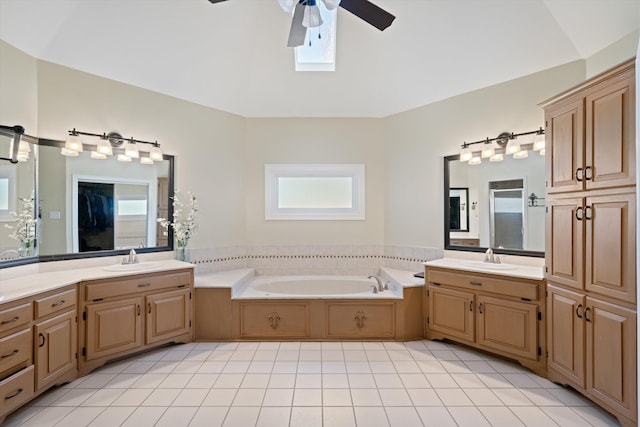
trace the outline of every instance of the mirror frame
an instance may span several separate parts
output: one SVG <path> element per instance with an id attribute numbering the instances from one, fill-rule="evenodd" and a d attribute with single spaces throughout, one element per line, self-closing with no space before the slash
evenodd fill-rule
<path id="1" fill-rule="evenodd" d="M 121 249 L 119 250 L 109 250 L 86 252 L 56 254 L 54 255 L 40 255 L 32 257 L 4 261 L 0 262 L 0 269 L 39 262 L 47 262 L 78 259 L 128 255 L 129 249 Z M 171 155 L 163 154 L 163 159 L 169 161 L 169 199 L 173 200 L 175 188 L 174 177 L 175 179 L 175 158 Z M 169 233 L 167 237 L 167 246 L 135 249 L 137 253 L 148 253 L 169 251 L 173 251 L 174 247 L 174 242 L 173 233 Z M 65 141 L 37 138 L 33 138 L 36 142 L 28 141 L 40 146 L 64 147 Z M 37 166 L 36 169 L 36 183 L 35 194 L 36 200 L 39 200 L 39 174 Z M 169 203 L 168 210 L 168 217 L 173 219 L 173 203 Z M 39 202 L 36 206 L 36 211 L 39 211 Z"/>
<path id="2" fill-rule="evenodd" d="M 443 220 L 444 228 L 444 249 L 447 250 L 466 251 L 471 252 L 484 252 L 489 248 L 478 246 L 479 247 L 472 246 L 450 245 L 450 229 L 448 219 L 450 214 L 449 201 L 450 180 L 449 167 L 450 162 L 459 161 L 460 157 L 459 154 L 444 157 L 444 178 L 443 176 L 444 186 L 444 216 Z M 545 252 L 525 250 L 512 249 L 492 248 L 494 253 L 499 254 L 523 256 L 543 258 L 545 257 Z"/>

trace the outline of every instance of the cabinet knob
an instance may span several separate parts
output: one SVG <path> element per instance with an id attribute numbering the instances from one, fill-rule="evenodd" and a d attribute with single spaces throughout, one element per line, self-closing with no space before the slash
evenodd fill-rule
<path id="1" fill-rule="evenodd" d="M 593 173 L 589 173 L 591 174 L 587 173 L 590 171 L 592 172 L 592 166 L 586 166 L 584 170 L 584 179 L 587 180 L 592 180 L 593 178 Z"/>
<path id="2" fill-rule="evenodd" d="M 39 347 L 43 347 L 45 345 L 46 339 L 45 341 L 45 336 L 41 333 L 39 333 L 38 336 L 40 340 L 40 342 Z"/>
<path id="3" fill-rule="evenodd" d="M 483 303 L 480 303 L 479 308 L 479 313 L 482 314 L 483 314 Z"/>
<path id="4" fill-rule="evenodd" d="M 591 206 L 587 206 L 586 208 L 585 206 L 584 216 L 586 220 L 591 220 L 592 218 L 592 214 L 593 210 Z"/>
<path id="5" fill-rule="evenodd" d="M 575 177 L 578 182 L 582 182 L 584 177 L 583 168 L 577 168 L 576 172 L 575 173 Z"/>
<path id="6" fill-rule="evenodd" d="M 582 208 L 581 206 L 577 208 L 575 212 L 575 216 L 578 221 L 582 221 L 583 217 L 582 211 L 583 213 L 583 206 Z"/>
<path id="7" fill-rule="evenodd" d="M 591 310 L 591 308 L 590 307 L 586 307 L 584 310 L 584 317 L 587 322 L 591 322 L 591 320 L 588 316 L 588 314 Z"/>

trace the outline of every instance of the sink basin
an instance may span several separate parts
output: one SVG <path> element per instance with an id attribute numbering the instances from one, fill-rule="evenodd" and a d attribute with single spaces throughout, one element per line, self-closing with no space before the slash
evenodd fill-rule
<path id="1" fill-rule="evenodd" d="M 160 266 L 162 262 L 143 262 L 135 264 L 121 264 L 111 265 L 103 268 L 103 270 L 110 271 L 136 271 L 150 269 Z"/>
<path id="2" fill-rule="evenodd" d="M 488 263 L 480 261 L 465 261 L 461 263 L 465 266 L 481 269 L 492 270 L 512 270 L 517 268 L 517 265 L 507 264 L 502 264 Z"/>

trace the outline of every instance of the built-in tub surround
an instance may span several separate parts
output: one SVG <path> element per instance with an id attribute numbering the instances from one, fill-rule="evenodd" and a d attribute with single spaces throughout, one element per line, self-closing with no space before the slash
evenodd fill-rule
<path id="1" fill-rule="evenodd" d="M 422 337 L 423 321 L 423 279 L 413 277 L 412 272 L 383 268 L 375 273 L 389 289 L 374 293 L 372 288 L 377 287 L 377 280 L 361 276 L 332 276 L 328 275 L 300 276 L 257 276 L 254 269 L 242 269 L 195 276 L 196 298 L 196 340 L 272 339 L 281 340 L 381 339 L 388 340 L 415 339 Z"/>

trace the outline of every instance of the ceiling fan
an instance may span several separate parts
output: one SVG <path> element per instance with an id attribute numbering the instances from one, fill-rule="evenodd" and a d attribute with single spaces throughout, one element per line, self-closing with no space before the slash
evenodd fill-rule
<path id="1" fill-rule="evenodd" d="M 339 6 L 348 11 L 382 31 L 391 25 L 396 17 L 367 0 L 278 0 L 279 4 L 288 13 L 294 12 L 287 46 L 294 47 L 303 45 L 306 37 L 307 28 L 320 26 L 322 21 L 318 7 L 318 2 L 322 2 L 328 10 L 332 10 Z M 228 0 L 208 0 L 213 4 L 219 3 Z"/>

